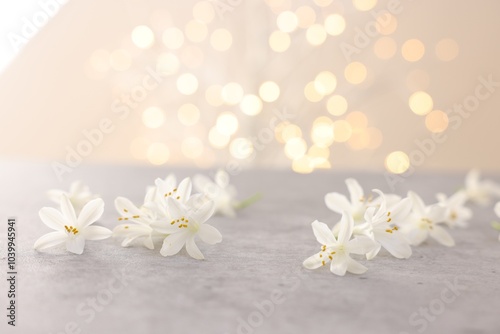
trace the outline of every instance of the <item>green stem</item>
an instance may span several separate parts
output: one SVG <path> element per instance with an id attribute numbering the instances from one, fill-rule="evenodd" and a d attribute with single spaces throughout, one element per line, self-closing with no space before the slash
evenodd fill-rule
<path id="1" fill-rule="evenodd" d="M 491 226 L 495 229 L 500 231 L 500 222 L 493 221 L 492 223 L 491 221 Z"/>
<path id="2" fill-rule="evenodd" d="M 258 193 L 238 203 L 235 207 L 236 209 L 240 210 L 245 208 L 255 203 L 261 199 L 262 198 L 262 194 L 260 193 Z"/>

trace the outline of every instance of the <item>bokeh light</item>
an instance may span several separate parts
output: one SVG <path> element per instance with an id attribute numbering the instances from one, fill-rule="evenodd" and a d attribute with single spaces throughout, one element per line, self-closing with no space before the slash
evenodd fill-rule
<path id="1" fill-rule="evenodd" d="M 346 99 L 341 95 L 332 95 L 327 101 L 327 109 L 329 113 L 335 116 L 340 116 L 344 114 L 347 110 L 348 108 L 348 103 Z"/>
<path id="2" fill-rule="evenodd" d="M 326 39 L 327 35 L 327 34 L 322 24 L 314 24 L 307 28 L 306 34 L 306 38 L 309 43 L 314 46 L 318 46 L 324 43 Z"/>
<path id="3" fill-rule="evenodd" d="M 162 109 L 152 106 L 154 107 L 149 107 L 144 110 L 142 114 L 142 120 L 144 125 L 149 128 L 154 129 L 161 127 L 165 121 L 165 115 Z"/>
<path id="4" fill-rule="evenodd" d="M 239 122 L 237 118 L 233 113 L 229 112 L 224 112 L 219 115 L 217 119 L 216 126 L 218 132 L 224 135 L 230 136 L 234 134 L 238 130 L 239 124 Z"/>
<path id="5" fill-rule="evenodd" d="M 316 14 L 313 8 L 312 8 L 308 6 L 301 6 L 296 9 L 295 13 L 298 19 L 298 26 L 302 28 L 307 28 L 313 24 L 315 23 L 316 18 Z"/>
<path id="6" fill-rule="evenodd" d="M 184 156 L 185 156 L 190 159 L 195 159 L 201 156 L 204 150 L 203 143 L 199 138 L 195 137 L 189 137 L 185 139 L 184 139 L 181 145 L 181 150 Z"/>
<path id="7" fill-rule="evenodd" d="M 276 101 L 279 97 L 280 93 L 280 89 L 277 83 L 276 83 L 272 81 L 266 81 L 261 84 L 259 88 L 259 95 L 262 100 L 266 102 L 272 102 Z"/>
<path id="8" fill-rule="evenodd" d="M 366 80 L 367 74 L 367 70 L 365 66 L 365 65 L 360 62 L 350 62 L 346 67 L 344 71 L 344 75 L 347 81 L 352 84 L 359 84 Z"/>
<path id="9" fill-rule="evenodd" d="M 355 8 L 360 11 L 368 11 L 375 7 L 376 3 L 377 5 L 377 0 L 354 0 L 352 1 Z"/>
<path id="10" fill-rule="evenodd" d="M 230 136 L 228 135 L 223 134 L 218 131 L 216 127 L 214 127 L 210 129 L 208 136 L 209 141 L 212 146 L 219 149 L 225 148 L 229 143 L 230 139 Z"/>
<path id="11" fill-rule="evenodd" d="M 125 71 L 129 69 L 132 63 L 132 58 L 129 52 L 123 49 L 119 49 L 114 51 L 110 54 L 109 61 L 112 68 L 117 71 Z"/>
<path id="12" fill-rule="evenodd" d="M 239 84 L 235 82 L 231 82 L 223 86 L 221 93 L 222 98 L 226 104 L 230 105 L 234 105 L 238 104 L 242 100 L 244 93 L 244 91 L 240 84 Z"/>
<path id="13" fill-rule="evenodd" d="M 344 120 L 338 120 L 333 123 L 334 133 L 334 140 L 339 143 L 346 142 L 349 140 L 352 134 L 352 128 L 349 122 L 348 122 Z"/>
<path id="14" fill-rule="evenodd" d="M 164 76 L 171 75 L 177 73 L 178 70 L 180 66 L 180 63 L 178 58 L 175 54 L 171 53 L 163 53 L 158 56 L 156 67 L 157 72 Z"/>
<path id="15" fill-rule="evenodd" d="M 405 41 L 403 45 L 402 46 L 401 52 L 404 59 L 410 62 L 415 62 L 419 60 L 424 56 L 425 52 L 425 47 L 423 43 L 419 40 L 417 39 L 411 39 L 406 41 Z"/>
<path id="16" fill-rule="evenodd" d="M 213 6 L 211 2 L 209 1 L 201 1 L 196 3 L 193 7 L 193 17 L 197 20 L 198 20 L 207 24 L 211 22 L 212 22 L 215 17 L 215 11 Z"/>
<path id="17" fill-rule="evenodd" d="M 314 83 L 314 87 L 316 91 L 322 95 L 327 95 L 332 93 L 335 89 L 337 85 L 337 81 L 336 76 L 332 73 L 328 71 L 321 71 L 315 78 Z"/>
<path id="18" fill-rule="evenodd" d="M 431 96 L 425 92 L 421 91 L 418 91 L 414 93 L 409 97 L 409 106 L 410 108 L 415 114 L 420 115 L 425 115 L 429 113 L 432 109 L 433 107 L 433 101 Z"/>
<path id="19" fill-rule="evenodd" d="M 207 37 L 208 31 L 206 24 L 198 20 L 190 20 L 185 26 L 185 34 L 188 40 L 192 42 L 197 43 L 202 42 Z"/>
<path id="20" fill-rule="evenodd" d="M 221 28 L 213 31 L 210 38 L 210 43 L 213 48 L 217 51 L 223 52 L 229 50 L 232 44 L 233 40 L 232 35 L 228 30 Z"/>
<path id="21" fill-rule="evenodd" d="M 307 150 L 307 145 L 304 139 L 298 137 L 290 139 L 286 142 L 284 152 L 285 150 L 285 154 L 288 158 L 293 160 L 298 159 L 305 155 L 305 154 Z"/>
<path id="22" fill-rule="evenodd" d="M 392 34 L 396 31 L 398 23 L 396 17 L 386 11 L 382 11 L 377 17 L 376 22 L 376 28 L 379 33 L 383 35 L 388 35 Z"/>
<path id="23" fill-rule="evenodd" d="M 384 60 L 392 58 L 396 53 L 397 51 L 397 45 L 394 39 L 390 37 L 380 37 L 375 43 L 373 48 L 374 50 L 375 55 L 379 58 Z"/>
<path id="24" fill-rule="evenodd" d="M 178 28 L 176 27 L 171 27 L 169 28 L 168 28 L 163 32 L 162 39 L 163 44 L 169 49 L 174 50 L 179 49 L 184 43 L 184 35 L 182 31 Z"/>
<path id="25" fill-rule="evenodd" d="M 426 115 L 425 122 L 426 128 L 430 131 L 434 133 L 439 133 L 445 131 L 448 127 L 449 121 L 448 117 L 446 113 L 440 110 L 434 110 L 432 111 Z"/>
<path id="26" fill-rule="evenodd" d="M 435 51 L 437 58 L 442 61 L 449 61 L 453 60 L 458 56 L 459 52 L 459 47 L 456 41 L 452 39 L 448 38 L 447 39 L 443 39 L 438 42 L 436 46 Z"/>
<path id="27" fill-rule="evenodd" d="M 199 120 L 200 118 L 200 111 L 196 105 L 189 103 L 185 103 L 187 104 L 184 104 L 179 108 L 177 113 L 179 122 L 184 125 L 187 126 L 192 126 L 196 124 Z"/>
<path id="28" fill-rule="evenodd" d="M 387 156 L 385 160 L 385 165 L 387 170 L 392 173 L 397 174 L 401 174 L 407 171 L 410 166 L 410 160 L 407 154 L 401 151 L 394 151 Z"/>
<path id="29" fill-rule="evenodd" d="M 153 31 L 147 26 L 143 25 L 141 25 L 134 28 L 131 35 L 132 42 L 139 48 L 144 49 L 150 48 L 154 43 L 155 39 Z"/>
<path id="30" fill-rule="evenodd" d="M 277 18 L 277 26 L 280 31 L 288 33 L 292 32 L 297 28 L 298 24 L 298 19 L 295 13 L 291 11 L 285 11 L 281 13 L 280 13 Z"/>
<path id="31" fill-rule="evenodd" d="M 287 50 L 290 46 L 291 42 L 290 36 L 286 33 L 278 30 L 272 33 L 269 38 L 269 45 L 273 51 L 278 52 L 283 52 Z"/>
<path id="32" fill-rule="evenodd" d="M 224 102 L 223 98 L 222 97 L 222 91 L 223 87 L 220 85 L 212 85 L 207 88 L 207 89 L 205 93 L 205 98 L 208 103 L 212 106 L 216 107 L 221 106 Z"/>
<path id="33" fill-rule="evenodd" d="M 240 103 L 240 108 L 243 113 L 250 116 L 254 116 L 258 114 L 262 111 L 263 104 L 261 100 L 258 96 L 252 94 L 248 94 L 246 95 L 245 95 Z"/>
<path id="34" fill-rule="evenodd" d="M 151 144 L 148 148 L 147 153 L 147 158 L 149 162 L 155 165 L 161 165 L 166 163 L 169 159 L 170 155 L 170 151 L 167 145 L 163 143 L 159 142 L 156 142 Z"/>
<path id="35" fill-rule="evenodd" d="M 187 95 L 191 95 L 195 93 L 197 91 L 198 87 L 198 81 L 195 75 L 194 75 L 190 73 L 187 73 L 180 75 L 177 80 L 177 88 L 181 94 Z"/>
<path id="36" fill-rule="evenodd" d="M 230 150 L 230 153 L 234 158 L 243 160 L 248 158 L 253 154 L 254 150 L 253 144 L 249 139 L 245 138 L 236 138 L 231 142 L 229 150 Z"/>
<path id="37" fill-rule="evenodd" d="M 333 36 L 337 36 L 343 33 L 345 29 L 346 23 L 344 17 L 339 14 L 334 14 L 327 16 L 324 23 L 325 30 L 328 34 Z"/>

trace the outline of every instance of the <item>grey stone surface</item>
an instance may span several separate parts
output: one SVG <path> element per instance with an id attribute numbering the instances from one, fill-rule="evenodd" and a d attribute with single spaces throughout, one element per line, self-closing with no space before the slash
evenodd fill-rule
<path id="1" fill-rule="evenodd" d="M 48 253 L 37 253 L 32 248 L 34 241 L 49 230 L 38 218 L 37 210 L 50 204 L 43 194 L 48 188 L 66 188 L 73 179 L 82 179 L 106 201 L 106 209 L 101 224 L 111 228 L 117 223 L 113 203 L 115 196 L 122 195 L 138 202 L 142 201 L 145 186 L 172 171 L 165 169 L 113 166 L 79 167 L 60 184 L 48 165 L 2 163 L 0 169 L 1 255 L 5 255 L 6 216 L 16 216 L 18 220 L 18 312 L 17 327 L 13 329 L 6 325 L 6 281 L 0 283 L 1 333 L 89 333 L 405 333 L 418 333 L 425 327 L 424 333 L 500 333 L 499 234 L 490 228 L 489 222 L 495 218 L 492 208 L 474 208 L 474 217 L 468 229 L 451 231 L 458 245 L 450 249 L 431 241 L 417 248 L 409 260 L 397 260 L 384 253 L 372 261 L 361 261 L 370 269 L 366 274 L 337 277 L 324 268 L 309 272 L 300 266 L 303 260 L 319 249 L 309 224 L 316 218 L 330 225 L 338 218 L 323 205 L 323 195 L 330 191 L 346 192 L 343 180 L 350 176 L 357 177 L 365 189 L 378 188 L 389 191 L 383 174 L 325 172 L 299 176 L 288 171 L 247 171 L 233 178 L 242 198 L 261 192 L 264 196 L 260 202 L 240 212 L 237 219 L 214 218 L 212 222 L 224 235 L 223 243 L 213 246 L 199 243 L 206 257 L 205 262 L 192 259 L 183 252 L 175 257 L 164 258 L 158 252 L 139 247 L 121 248 L 117 241 L 88 242 L 84 254 L 79 256 L 55 250 Z M 417 191 L 429 203 L 437 191 L 452 192 L 462 183 L 463 175 L 421 174 L 409 178 L 397 186 L 396 192 L 403 194 L 410 189 Z M 257 304 L 274 297 L 278 293 L 282 294 L 278 304 L 274 304 L 265 315 L 259 316 Z M 86 302 L 96 298 L 105 303 L 93 314 Z M 122 272 L 126 285 L 120 292 L 123 283 L 115 282 L 115 272 Z M 452 302 L 450 285 L 458 284 L 457 296 Z M 180 176 L 190 176 L 194 170 L 174 170 Z M 431 307 L 427 320 L 417 312 Z M 241 328 L 239 319 L 250 322 L 253 327 Z M 6 270 L 6 260 L 2 258 L 0 265 L 3 278 Z M 75 323 L 79 329 L 72 331 L 70 323 Z"/>

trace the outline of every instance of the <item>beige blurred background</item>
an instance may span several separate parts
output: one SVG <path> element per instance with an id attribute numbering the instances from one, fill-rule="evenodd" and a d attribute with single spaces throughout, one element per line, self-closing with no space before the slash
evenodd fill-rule
<path id="1" fill-rule="evenodd" d="M 48 0 L 14 5 L 2 4 L 2 23 L 0 93 L 1 137 L 0 152 L 2 161 L 23 160 L 78 165 L 82 163 L 111 163 L 213 167 L 236 161 L 244 166 L 289 168 L 301 173 L 309 173 L 317 169 L 363 169 L 403 173 L 412 165 L 422 170 L 464 170 L 474 167 L 489 171 L 500 171 L 500 159 L 497 154 L 500 141 L 500 85 L 491 82 L 500 82 L 500 45 L 498 41 L 500 2 L 492 0 L 468 1 L 282 0 L 155 1 L 151 0 L 73 0 L 63 4 Z M 19 37 L 44 20 L 44 12 L 53 15 L 38 32 L 21 43 Z M 16 53 L 13 38 L 24 46 Z"/>

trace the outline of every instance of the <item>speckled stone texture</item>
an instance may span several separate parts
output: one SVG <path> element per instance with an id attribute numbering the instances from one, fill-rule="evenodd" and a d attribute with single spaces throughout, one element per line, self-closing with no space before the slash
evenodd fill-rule
<path id="1" fill-rule="evenodd" d="M 0 288 L 1 317 L 0 333 L 199 333 L 203 334 L 262 333 L 450 333 L 458 334 L 500 333 L 500 246 L 497 233 L 489 225 L 495 218 L 492 208 L 474 207 L 474 217 L 468 229 L 450 231 L 458 245 L 450 249 L 430 241 L 417 248 L 409 260 L 396 260 L 383 251 L 374 261 L 361 260 L 370 270 L 364 275 L 333 276 L 326 267 L 311 272 L 302 268 L 302 261 L 319 250 L 310 225 L 316 218 L 331 226 L 339 217 L 326 208 L 322 198 L 329 191 L 347 192 L 343 180 L 355 176 L 366 189 L 378 188 L 389 191 L 383 174 L 325 172 L 299 176 L 288 171 L 246 171 L 232 178 L 243 199 L 258 192 L 264 194 L 261 201 L 240 212 L 237 219 L 215 218 L 211 221 L 224 235 L 223 243 L 213 246 L 199 243 L 206 260 L 200 261 L 189 258 L 184 251 L 178 256 L 167 258 L 142 247 L 121 248 L 117 241 L 88 242 L 84 254 L 78 256 L 55 250 L 48 253 L 37 253 L 32 248 L 34 241 L 49 230 L 38 218 L 38 209 L 51 204 L 45 197 L 45 191 L 52 188 L 67 188 L 72 180 L 81 179 L 106 201 L 106 209 L 100 224 L 112 228 L 117 223 L 113 200 L 119 194 L 140 203 L 146 186 L 152 184 L 155 178 L 165 176 L 172 170 L 135 167 L 111 166 L 80 167 L 59 183 L 49 165 L 3 163 L 0 168 L 1 270 L 3 278 L 6 272 L 5 248 L 7 216 L 18 218 L 18 312 L 17 327 L 13 329 L 6 325 L 6 280 L 2 278 Z M 451 193 L 462 184 L 463 175 L 420 173 L 397 185 L 396 192 L 403 195 L 410 189 L 420 193 L 427 202 L 434 201 L 435 192 Z M 196 171 L 176 169 L 178 177 L 191 176 Z"/>

